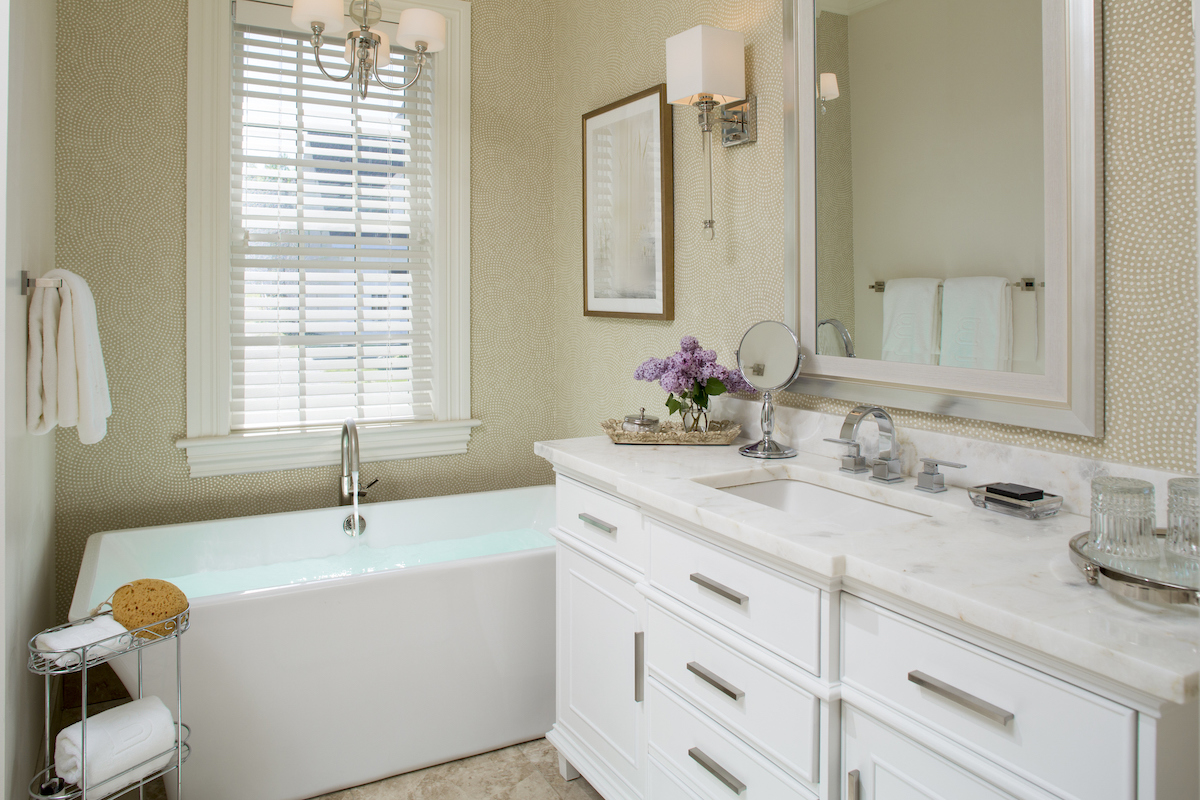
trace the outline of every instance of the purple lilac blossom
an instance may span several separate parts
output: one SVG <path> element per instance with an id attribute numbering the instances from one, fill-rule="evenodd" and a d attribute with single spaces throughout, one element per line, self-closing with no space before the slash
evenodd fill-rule
<path id="1" fill-rule="evenodd" d="M 637 380 L 658 381 L 663 389 L 673 395 L 692 398 L 698 386 L 707 387 L 708 381 L 715 379 L 721 382 L 729 392 L 753 394 L 754 390 L 738 370 L 725 367 L 717 363 L 716 350 L 703 350 L 694 336 L 685 336 L 681 341 L 681 350 L 665 359 L 649 358 L 638 367 L 634 376 Z"/>
<path id="2" fill-rule="evenodd" d="M 699 349 L 699 343 L 695 336 L 685 336 L 681 339 L 680 346 L 682 352 L 689 353 Z"/>
<path id="3" fill-rule="evenodd" d="M 660 379 L 667 369 L 667 363 L 665 359 L 651 358 L 641 364 L 635 372 L 635 380 L 650 381 L 655 381 Z"/>

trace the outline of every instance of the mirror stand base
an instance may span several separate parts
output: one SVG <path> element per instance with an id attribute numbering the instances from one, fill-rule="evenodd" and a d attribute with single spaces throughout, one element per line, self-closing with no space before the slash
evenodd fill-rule
<path id="1" fill-rule="evenodd" d="M 796 457 L 797 453 L 795 449 L 781 445 L 769 439 L 765 439 L 755 443 L 741 447 L 739 451 L 743 456 L 764 459 L 775 459 Z"/>

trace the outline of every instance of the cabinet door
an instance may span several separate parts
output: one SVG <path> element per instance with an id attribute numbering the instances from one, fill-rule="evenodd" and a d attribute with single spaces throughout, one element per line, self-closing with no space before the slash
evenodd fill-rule
<path id="1" fill-rule="evenodd" d="M 643 645 L 644 599 L 630 582 L 560 543 L 558 550 L 558 664 L 557 669 L 558 723 L 634 794 L 641 797 L 645 748 L 642 699 L 644 683 Z"/>
<path id="2" fill-rule="evenodd" d="M 1013 800 L 1012 796 L 919 745 L 849 705 L 842 704 L 843 737 L 843 770 L 841 778 L 846 800 Z"/>

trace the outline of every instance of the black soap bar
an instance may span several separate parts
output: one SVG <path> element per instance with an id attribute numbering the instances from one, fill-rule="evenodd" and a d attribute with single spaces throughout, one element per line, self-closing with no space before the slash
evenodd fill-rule
<path id="1" fill-rule="evenodd" d="M 985 486 L 988 492 L 992 494 L 1028 502 L 1044 499 L 1044 492 L 1039 489 L 1011 483 L 992 483 Z"/>

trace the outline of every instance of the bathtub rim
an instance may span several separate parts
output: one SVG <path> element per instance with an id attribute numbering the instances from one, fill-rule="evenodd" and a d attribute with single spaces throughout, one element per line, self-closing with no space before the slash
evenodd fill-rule
<path id="1" fill-rule="evenodd" d="M 323 506 L 318 508 L 220 518 L 162 525 L 152 525 L 103 531 L 90 534 L 87 538 L 67 616 L 68 621 L 75 621 L 91 614 L 90 602 L 104 536 L 157 529 L 197 527 L 236 519 L 281 518 L 293 517 L 336 508 L 350 508 L 339 506 Z M 475 563 L 480 559 L 492 559 L 537 552 L 555 547 L 553 541 L 546 546 L 442 562 L 389 569 L 376 572 L 311 580 L 296 584 L 228 592 L 188 600 L 193 605 L 207 605 L 210 599 L 242 597 L 291 590 L 299 590 L 318 584 L 384 576 L 394 573 L 456 564 L 468 561 Z M 398 506 L 408 503 L 464 496 L 478 496 L 539 490 L 551 496 L 555 490 L 553 483 L 533 486 L 402 499 L 360 505 L 360 512 L 373 506 Z M 552 538 L 551 530 L 541 531 Z M 82 591 L 86 577 L 87 589 Z M 548 527 L 554 528 L 553 518 Z"/>

